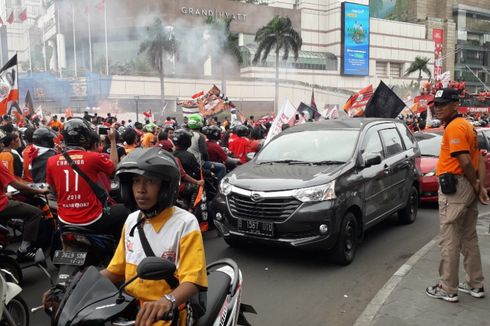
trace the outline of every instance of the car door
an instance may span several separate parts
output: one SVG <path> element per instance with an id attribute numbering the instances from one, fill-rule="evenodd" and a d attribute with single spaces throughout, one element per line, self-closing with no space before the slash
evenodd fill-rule
<path id="1" fill-rule="evenodd" d="M 362 178 L 364 186 L 364 208 L 366 224 L 368 225 L 376 220 L 382 214 L 385 209 L 383 204 L 388 200 L 389 194 L 386 190 L 388 183 L 387 176 L 383 167 L 384 153 L 383 146 L 378 132 L 382 128 L 375 126 L 367 130 L 362 141 L 360 152 L 362 161 L 369 154 L 380 154 L 382 158 L 382 163 L 368 167 L 364 167 L 364 162 L 361 163 L 361 167 L 360 174 Z"/>
<path id="2" fill-rule="evenodd" d="M 480 147 L 481 152 L 482 150 L 482 156 L 485 162 L 486 169 L 485 186 L 486 188 L 490 188 L 490 130 L 481 130 L 479 131 L 478 132 L 478 140 Z"/>
<path id="3" fill-rule="evenodd" d="M 388 185 L 387 190 L 389 194 L 389 200 L 385 204 L 385 213 L 391 211 L 404 205 L 408 195 L 407 190 L 406 181 L 412 178 L 410 178 L 412 167 L 410 158 L 406 155 L 402 140 L 395 124 L 379 131 L 384 150 L 385 160 L 383 163 L 383 167 L 388 177 Z"/>

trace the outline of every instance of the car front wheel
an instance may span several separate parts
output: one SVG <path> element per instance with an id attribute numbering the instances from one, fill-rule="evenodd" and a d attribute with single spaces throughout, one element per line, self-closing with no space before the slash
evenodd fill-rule
<path id="1" fill-rule="evenodd" d="M 415 186 L 412 186 L 409 195 L 406 206 L 398 212 L 398 217 L 400 222 L 404 224 L 412 224 L 416 220 L 418 209 L 418 203 L 419 201 L 418 192 Z"/>
<path id="2" fill-rule="evenodd" d="M 341 265 L 349 265 L 354 259 L 357 248 L 358 240 L 358 226 L 357 221 L 354 215 L 350 211 L 344 217 L 342 221 L 338 239 L 332 253 L 334 258 L 335 262 Z"/>

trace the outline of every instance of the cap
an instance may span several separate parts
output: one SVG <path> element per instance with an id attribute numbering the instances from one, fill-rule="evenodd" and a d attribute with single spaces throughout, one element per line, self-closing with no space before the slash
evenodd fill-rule
<path id="1" fill-rule="evenodd" d="M 455 89 L 449 88 L 443 88 L 445 89 L 438 90 L 435 95 L 434 100 L 435 104 L 445 104 L 451 102 L 455 102 L 459 101 L 459 91 Z"/>

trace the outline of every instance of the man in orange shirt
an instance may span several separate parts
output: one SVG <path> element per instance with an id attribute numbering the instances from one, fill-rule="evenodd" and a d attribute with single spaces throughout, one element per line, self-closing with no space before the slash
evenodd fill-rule
<path id="1" fill-rule="evenodd" d="M 155 130 L 153 125 L 145 125 L 144 130 L 145 130 L 145 134 L 143 136 L 142 141 L 141 143 L 142 147 L 147 148 L 152 147 L 155 145 L 156 141 L 156 137 L 154 134 L 154 130 Z"/>
<path id="2" fill-rule="evenodd" d="M 436 169 L 440 184 L 439 195 L 440 238 L 441 258 L 439 269 L 440 279 L 437 285 L 426 288 L 426 294 L 431 297 L 451 302 L 458 302 L 458 291 L 469 294 L 474 298 L 484 298 L 482 265 L 476 230 L 476 225 L 478 217 L 478 201 L 485 205 L 489 203 L 489 199 L 483 183 L 485 179 L 485 166 L 479 151 L 476 131 L 472 125 L 458 114 L 459 98 L 459 92 L 454 89 L 446 88 L 438 91 L 435 95 L 435 114 L 446 125 L 441 145 L 439 160 Z M 458 284 L 459 264 L 460 253 L 464 255 L 464 267 L 466 274 L 465 282 Z"/>
<path id="3" fill-rule="evenodd" d="M 57 115 L 54 115 L 48 125 L 50 128 L 57 127 L 59 132 L 60 131 L 63 129 L 63 124 L 59 121 L 58 120 Z"/>

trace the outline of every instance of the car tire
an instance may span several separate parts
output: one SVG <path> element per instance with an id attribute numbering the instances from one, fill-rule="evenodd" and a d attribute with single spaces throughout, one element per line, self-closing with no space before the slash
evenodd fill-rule
<path id="1" fill-rule="evenodd" d="M 334 261 L 338 264 L 346 266 L 350 264 L 354 259 L 357 248 L 358 242 L 358 224 L 356 219 L 352 212 L 348 212 L 342 220 L 339 233 L 338 239 L 336 244 L 333 249 L 332 253 Z"/>
<path id="2" fill-rule="evenodd" d="M 402 209 L 398 211 L 398 217 L 399 221 L 403 224 L 411 224 L 415 222 L 417 216 L 418 208 L 419 197 L 418 196 L 418 192 L 415 186 L 412 186 L 409 194 L 406 206 Z"/>
<path id="3" fill-rule="evenodd" d="M 29 326 L 29 310 L 27 305 L 21 296 L 16 296 L 11 300 L 5 308 L 8 312 L 13 320 L 15 321 L 16 325 L 21 326 Z M 3 325 L 3 321 L 2 323 L 1 324 Z"/>

